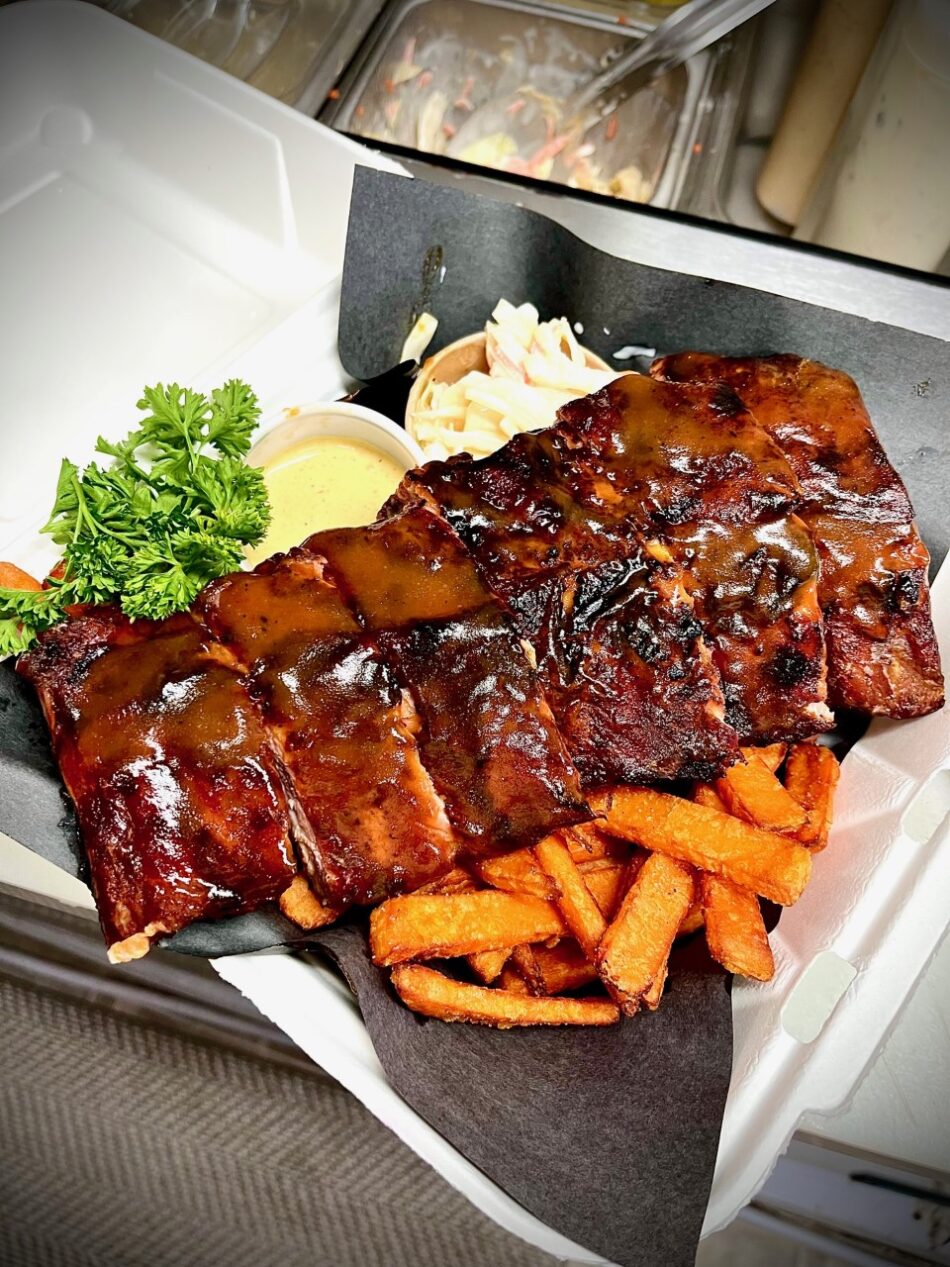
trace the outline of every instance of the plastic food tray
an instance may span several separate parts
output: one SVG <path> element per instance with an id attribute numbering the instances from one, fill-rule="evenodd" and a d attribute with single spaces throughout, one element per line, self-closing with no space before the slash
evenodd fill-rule
<path id="1" fill-rule="evenodd" d="M 352 165 L 392 166 L 272 100 L 89 5 L 38 1 L 0 9 L 0 260 L 7 412 L 0 435 L 0 556 L 39 570 L 52 556 L 36 530 L 46 514 L 60 456 L 87 457 L 99 433 L 123 434 L 131 422 L 129 407 L 144 382 L 170 378 L 205 386 L 235 373 L 253 382 L 271 419 L 285 406 L 338 394 L 345 379 L 334 349 L 339 285 Z M 726 1224 L 760 1187 L 804 1112 L 833 1112 L 847 1102 L 946 929 L 950 880 L 950 711 L 911 724 L 877 722 L 844 763 L 835 829 L 804 898 L 784 915 L 773 939 L 778 972 L 768 986 L 735 985 L 735 1060 L 706 1232 Z M 546 1227 L 509 1199 L 413 1112 L 388 1086 L 351 996 L 334 973 L 288 952 L 271 952 L 216 961 L 215 967 L 452 1184 L 504 1227 L 551 1254 L 591 1263 L 603 1261 Z M 0 878 L 87 903 L 86 891 L 34 857 L 28 873 L 21 848 L 0 837 Z M 950 575 L 945 568 L 934 588 L 934 616 L 942 646 L 950 648 Z"/>

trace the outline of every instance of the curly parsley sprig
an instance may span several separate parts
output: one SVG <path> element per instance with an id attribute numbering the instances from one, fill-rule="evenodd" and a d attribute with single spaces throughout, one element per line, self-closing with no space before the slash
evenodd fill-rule
<path id="1" fill-rule="evenodd" d="M 43 530 L 64 548 L 63 563 L 41 592 L 0 588 L 0 655 L 19 653 L 31 644 L 37 633 L 60 621 L 73 604 L 115 602 L 131 617 L 159 619 L 188 606 L 207 581 L 240 567 L 246 548 L 262 541 L 271 515 L 262 474 L 244 462 L 260 413 L 256 396 L 245 383 L 233 379 L 207 396 L 175 384 L 146 388 L 138 407 L 146 415 L 126 439 L 113 444 L 100 437 L 95 450 L 112 459 L 108 465 L 92 463 L 83 471 L 67 459 L 62 462 L 52 512 Z"/>

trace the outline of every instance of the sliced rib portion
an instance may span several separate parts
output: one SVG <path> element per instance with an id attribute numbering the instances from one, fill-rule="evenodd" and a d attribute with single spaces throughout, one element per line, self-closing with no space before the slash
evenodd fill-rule
<path id="1" fill-rule="evenodd" d="M 507 605 L 519 631 L 534 650 L 544 690 L 585 785 L 701 777 L 699 771 L 722 771 L 737 755 L 736 733 L 723 720 L 722 694 L 679 570 L 665 547 L 644 544 L 632 525 L 578 499 L 562 477 L 562 463 L 550 446 L 550 433 L 520 435 L 492 456 L 477 462 L 465 456 L 410 472 L 391 505 L 424 502 L 443 514 L 472 551 L 484 580 Z"/>
<path id="2" fill-rule="evenodd" d="M 325 573 L 322 559 L 298 551 L 263 562 L 254 572 L 233 574 L 209 585 L 198 601 L 205 621 L 249 670 L 251 689 L 263 705 L 267 723 L 277 739 L 301 809 L 296 822 L 298 850 L 315 892 L 335 908 L 371 903 L 431 881 L 450 869 L 459 844 L 420 757 L 415 735 L 420 723 L 412 702 Z"/>
<path id="3" fill-rule="evenodd" d="M 145 955 L 153 938 L 174 933 L 194 920 L 243 913 L 275 899 L 290 885 L 296 870 L 279 758 L 237 671 L 188 614 L 158 624 L 132 623 L 107 608 L 63 623 L 41 637 L 37 647 L 19 660 L 18 670 L 37 687 L 65 784 L 75 804 L 100 917 L 111 960 L 118 962 Z"/>
<path id="4" fill-rule="evenodd" d="M 424 763 L 470 853 L 497 852 L 535 842 L 552 830 L 590 817 L 580 794 L 577 776 L 516 630 L 480 579 L 470 554 L 444 521 L 422 508 L 417 508 L 370 527 L 326 532 L 310 538 L 303 549 L 327 562 L 328 571 L 413 696 L 423 724 L 418 739 Z"/>
<path id="5" fill-rule="evenodd" d="M 616 558 L 586 568 L 553 570 L 528 578 L 511 600 L 517 624 L 536 652 L 540 676 L 558 724 L 587 788 L 616 783 L 702 777 L 700 771 L 722 770 L 736 755 L 736 734 L 725 721 L 722 695 L 690 603 L 673 568 L 659 562 L 644 549 L 629 545 Z"/>
<path id="6" fill-rule="evenodd" d="M 795 513 L 799 495 L 798 483 L 779 448 L 755 422 L 736 396 L 726 388 L 666 383 L 628 374 L 594 394 L 564 406 L 555 427 L 537 437 L 578 502 L 616 527 L 625 525 L 664 542 L 683 569 L 694 598 L 696 613 L 712 643 L 715 663 L 722 677 L 728 718 L 744 741 L 764 743 L 825 730 L 833 721 L 826 706 L 825 658 L 817 596 L 817 559 L 810 531 Z"/>
<path id="7" fill-rule="evenodd" d="M 735 736 L 721 720 L 721 697 L 697 621 L 707 630 L 725 693 L 728 720 L 746 740 L 813 733 L 827 727 L 830 717 L 824 705 L 824 658 L 815 589 L 816 559 L 808 531 L 792 512 L 798 494 L 793 474 L 779 451 L 731 394 L 700 388 L 677 388 L 626 375 L 600 392 L 564 407 L 554 428 L 518 437 L 486 460 L 458 458 L 410 473 L 397 496 L 402 502 L 421 498 L 439 507 L 473 551 L 485 578 L 510 605 L 525 636 L 534 644 L 550 698 L 580 768 L 589 780 L 646 782 L 694 775 L 697 768 L 722 769 L 736 757 Z M 574 572 L 580 593 L 593 592 L 597 629 L 585 628 L 591 617 L 553 619 L 552 593 L 569 585 Z M 636 601 L 601 603 L 588 578 L 603 575 L 605 563 L 631 576 L 624 593 Z M 571 720 L 576 698 L 599 702 L 601 715 L 588 741 Z M 586 659 L 555 672 L 552 663 L 582 651 Z"/>
<path id="8" fill-rule="evenodd" d="M 829 662 L 829 696 L 833 705 L 896 717 L 911 717 L 935 711 L 943 704 L 943 682 L 930 611 L 927 577 L 928 555 L 913 522 L 913 510 L 903 483 L 887 459 L 854 381 L 845 373 L 790 354 L 763 358 L 726 358 L 700 353 L 686 353 L 656 361 L 651 372 L 663 379 L 729 383 L 784 452 L 803 489 L 802 516 L 813 531 L 821 560 L 819 595 L 824 615 Z"/>

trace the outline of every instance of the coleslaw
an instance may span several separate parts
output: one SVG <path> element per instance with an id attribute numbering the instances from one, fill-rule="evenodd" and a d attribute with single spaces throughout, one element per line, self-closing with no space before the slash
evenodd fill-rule
<path id="1" fill-rule="evenodd" d="M 483 457 L 496 450 L 518 433 L 552 425 L 557 408 L 578 397 L 600 389 L 619 375 L 580 345 L 566 317 L 541 322 L 537 308 L 527 302 L 517 307 L 501 298 L 484 329 L 487 370 L 471 370 L 452 383 L 429 380 L 422 389 L 406 427 L 430 459 L 442 459 L 464 451 Z"/>

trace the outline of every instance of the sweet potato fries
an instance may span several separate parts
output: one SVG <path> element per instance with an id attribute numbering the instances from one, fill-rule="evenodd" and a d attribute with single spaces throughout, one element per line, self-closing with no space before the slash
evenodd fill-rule
<path id="1" fill-rule="evenodd" d="M 713 785 L 697 784 L 689 797 L 645 788 L 610 788 L 590 798 L 598 817 L 593 823 L 552 834 L 534 847 L 455 870 L 451 884 L 385 901 L 371 916 L 371 948 L 376 964 L 393 967 L 394 990 L 409 1007 L 427 1016 L 499 1027 L 542 1025 L 604 1025 L 660 1005 L 674 941 L 703 930 L 711 957 L 730 972 L 761 982 L 771 979 L 776 968 L 759 902 L 760 896 L 787 905 L 797 900 L 809 879 L 813 853 L 826 844 L 839 765 L 830 750 L 812 742 L 743 749 L 741 761 Z M 420 961 L 449 960 L 437 970 Z"/>

